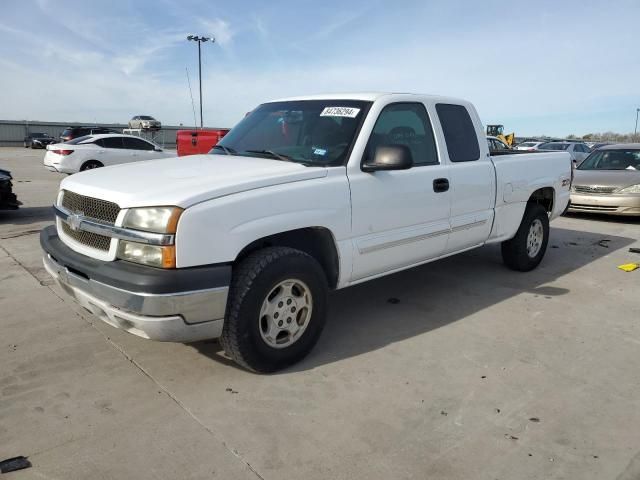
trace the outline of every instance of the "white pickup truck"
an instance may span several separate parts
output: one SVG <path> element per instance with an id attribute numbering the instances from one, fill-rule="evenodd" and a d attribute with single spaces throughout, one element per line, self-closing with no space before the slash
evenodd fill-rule
<path id="1" fill-rule="evenodd" d="M 227 354 L 243 367 L 260 372 L 274 371 L 298 361 L 314 347 L 325 322 L 328 289 L 339 289 L 487 244 L 501 242 L 505 265 L 524 272 L 535 268 L 545 255 L 549 234 L 549 221 L 566 210 L 573 171 L 569 155 L 565 151 L 490 157 L 480 118 L 471 103 L 458 99 L 427 95 L 375 93 L 300 97 L 262 104 L 249 114 L 208 154 L 141 162 L 84 172 L 64 179 L 54 206 L 57 224 L 43 229 L 41 236 L 45 267 L 67 293 L 105 322 L 134 334 L 154 340 L 184 342 L 218 337 Z"/>

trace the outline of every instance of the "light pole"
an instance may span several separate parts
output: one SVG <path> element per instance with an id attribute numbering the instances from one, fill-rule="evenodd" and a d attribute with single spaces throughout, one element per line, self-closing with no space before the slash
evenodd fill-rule
<path id="1" fill-rule="evenodd" d="M 637 108 L 636 111 L 636 118 L 634 134 L 634 140 L 635 140 L 637 136 L 638 120 L 638 115 L 640 112 L 640 108 Z"/>
<path id="2" fill-rule="evenodd" d="M 199 91 L 200 107 L 201 129 L 203 128 L 203 114 L 202 91 L 201 65 L 201 43 L 210 41 L 215 44 L 215 37 L 209 37 L 190 35 L 187 38 L 188 41 L 193 41 L 197 42 L 198 46 L 199 75 Z"/>

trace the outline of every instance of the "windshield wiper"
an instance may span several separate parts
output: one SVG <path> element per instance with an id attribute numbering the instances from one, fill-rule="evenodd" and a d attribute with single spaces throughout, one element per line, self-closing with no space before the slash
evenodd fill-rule
<path id="1" fill-rule="evenodd" d="M 271 150 L 246 150 L 247 153 L 266 154 L 278 159 L 278 160 L 290 162 L 294 162 L 294 160 L 290 157 L 286 155 L 277 153 Z"/>
<path id="2" fill-rule="evenodd" d="M 232 155 L 237 153 L 234 149 L 218 144 L 217 144 L 212 147 L 214 149 L 219 148 L 217 149 L 222 149 L 226 155 Z"/>

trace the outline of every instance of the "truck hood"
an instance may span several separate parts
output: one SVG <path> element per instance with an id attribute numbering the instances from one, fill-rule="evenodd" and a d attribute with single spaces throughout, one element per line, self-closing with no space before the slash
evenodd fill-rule
<path id="1" fill-rule="evenodd" d="M 61 183 L 61 188 L 83 195 L 115 202 L 122 208 L 173 205 L 185 208 L 200 202 L 254 189 L 324 177 L 327 175 L 327 169 L 322 167 L 308 167 L 296 163 L 260 158 L 211 154 L 189 156 L 138 162 L 91 170 L 67 177 Z"/>

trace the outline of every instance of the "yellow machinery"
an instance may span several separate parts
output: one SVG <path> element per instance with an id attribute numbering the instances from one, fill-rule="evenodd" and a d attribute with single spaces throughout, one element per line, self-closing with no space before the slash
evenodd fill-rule
<path id="1" fill-rule="evenodd" d="M 515 133 L 511 133 L 506 135 L 504 133 L 504 125 L 487 125 L 486 130 L 486 134 L 489 136 L 493 136 L 498 138 L 511 147 L 514 143 L 515 139 Z"/>

